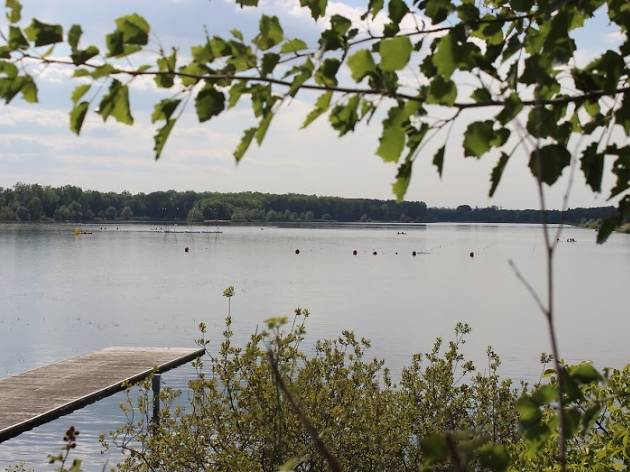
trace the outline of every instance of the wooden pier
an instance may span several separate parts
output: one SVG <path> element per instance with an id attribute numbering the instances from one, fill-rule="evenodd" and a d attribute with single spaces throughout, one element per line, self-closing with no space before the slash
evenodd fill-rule
<path id="1" fill-rule="evenodd" d="M 161 373 L 186 363 L 204 354 L 204 349 L 176 348 L 157 348 L 111 347 L 93 353 L 72 358 L 0 380 L 0 442 L 4 441 L 105 397 L 123 390 L 129 385 L 144 379 L 153 373 Z"/>

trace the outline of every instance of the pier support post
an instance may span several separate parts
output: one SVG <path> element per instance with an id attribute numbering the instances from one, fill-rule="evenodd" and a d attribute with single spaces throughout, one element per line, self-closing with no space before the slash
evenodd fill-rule
<path id="1" fill-rule="evenodd" d="M 161 374 L 155 374 L 152 378 L 152 383 L 153 405 L 153 411 L 152 420 L 154 424 L 159 424 L 160 406 L 160 396 L 161 378 Z"/>

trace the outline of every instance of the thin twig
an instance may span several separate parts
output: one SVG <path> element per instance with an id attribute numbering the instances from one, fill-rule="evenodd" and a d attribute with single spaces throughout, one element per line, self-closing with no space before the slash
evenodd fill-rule
<path id="1" fill-rule="evenodd" d="M 510 258 L 508 262 L 515 274 L 515 275 L 523 284 L 529 292 L 541 311 L 545 314 L 547 310 L 539 296 L 531 284 L 525 278 L 518 268 L 513 260 Z"/>
<path id="2" fill-rule="evenodd" d="M 165 75 L 191 79 L 215 81 L 222 80 L 241 80 L 247 82 L 260 82 L 289 87 L 293 86 L 291 81 L 271 77 L 251 76 L 245 76 L 237 74 L 216 73 L 210 74 L 195 74 L 178 71 L 171 72 L 167 71 L 135 70 L 115 68 L 109 75 L 152 76 L 152 77 Z M 399 93 L 381 89 L 303 84 L 299 89 L 337 92 L 354 94 L 386 96 L 395 99 L 401 99 L 426 103 L 426 98 L 419 95 L 412 95 L 404 93 Z M 566 96 L 543 100 L 524 100 L 520 103 L 524 106 L 559 105 L 595 99 L 605 96 L 614 96 L 630 92 L 630 86 L 608 91 L 594 91 L 578 95 Z M 460 109 L 470 109 L 503 106 L 507 103 L 503 100 L 490 100 L 483 102 L 465 102 L 453 103 L 450 107 Z M 23 58 L 39 61 L 46 63 L 73 66 L 77 66 L 70 60 L 44 58 L 24 53 Z M 85 63 L 80 66 L 94 69 L 103 65 Z"/>
<path id="3" fill-rule="evenodd" d="M 336 457 L 330 451 L 320 437 L 316 429 L 300 407 L 287 387 L 277 366 L 277 361 L 274 357 L 272 352 L 268 351 L 268 357 L 272 372 L 276 383 L 282 392 L 294 412 L 299 418 L 304 428 L 306 429 L 314 443 L 316 448 L 326 461 L 333 472 L 341 472 L 341 467 Z"/>
<path id="4" fill-rule="evenodd" d="M 455 442 L 452 437 L 451 433 L 446 433 L 445 438 L 446 444 L 450 454 L 452 463 L 454 468 L 456 472 L 466 472 L 466 468 L 461 458 Z"/>

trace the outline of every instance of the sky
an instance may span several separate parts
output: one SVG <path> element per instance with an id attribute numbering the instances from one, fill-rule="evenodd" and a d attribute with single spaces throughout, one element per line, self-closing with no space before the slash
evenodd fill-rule
<path id="1" fill-rule="evenodd" d="M 149 79 L 132 82 L 131 101 L 136 124 L 130 127 L 109 121 L 104 125 L 99 115 L 92 113 L 87 118 L 80 138 L 68 130 L 69 95 L 77 83 L 68 69 L 50 67 L 37 71 L 41 103 L 32 106 L 18 100 L 0 109 L 0 186 L 9 187 L 19 182 L 59 186 L 69 184 L 104 191 L 150 192 L 157 190 L 236 191 L 289 192 L 348 197 L 393 198 L 391 188 L 397 166 L 382 161 L 376 154 L 382 116 L 377 116 L 370 126 L 360 126 L 355 133 L 339 139 L 323 116 L 306 130 L 299 129 L 317 95 L 301 91 L 294 100 L 285 104 L 274 120 L 262 146 L 253 145 L 238 166 L 231 155 L 244 129 L 256 124 L 246 103 L 203 124 L 197 122 L 193 106 L 189 108 L 171 135 L 162 159 L 156 162 L 153 157 L 153 127 L 150 121 L 151 106 L 164 95 Z M 183 56 L 189 55 L 189 46 L 203 42 L 205 28 L 212 34 L 227 35 L 230 28 L 239 28 L 249 39 L 257 33 L 261 13 L 279 16 L 287 38 L 299 37 L 313 43 L 326 25 L 327 18 L 316 24 L 296 0 L 262 0 L 259 7 L 242 9 L 231 0 L 24 0 L 23 21 L 29 23 L 32 16 L 48 23 L 81 24 L 85 33 L 82 43 L 102 46 L 104 35 L 114 30 L 114 18 L 137 11 L 152 25 L 152 32 L 164 47 L 177 46 Z M 479 159 L 464 158 L 461 140 L 467 123 L 474 120 L 491 118 L 498 110 L 467 111 L 453 129 L 447 146 L 443 176 L 439 177 L 431 163 L 433 154 L 441 142 L 428 146 L 417 159 L 406 200 L 423 200 L 432 206 L 454 206 L 465 203 L 475 206 L 497 205 L 506 208 L 532 208 L 538 206 L 536 186 L 527 166 L 527 155 L 518 152 L 509 162 L 498 190 L 492 199 L 488 199 L 489 175 L 499 156 L 495 151 Z M 587 32 L 576 34 L 578 60 L 584 65 L 600 51 L 620 45 L 620 34 L 600 15 L 589 23 Z M 607 205 L 606 192 L 597 196 L 588 189 L 578 168 L 568 202 L 571 207 Z M 359 22 L 365 1 L 329 1 L 328 15 L 338 13 Z M 549 193 L 549 207 L 559 208 L 569 179 L 567 169 L 561 180 Z M 604 180 L 604 190 L 609 189 L 613 183 L 610 178 Z M 372 27 L 377 30 L 383 21 L 378 17 Z M 4 16 L 0 28 L 7 30 Z M 134 65 L 142 63 L 132 57 Z"/>

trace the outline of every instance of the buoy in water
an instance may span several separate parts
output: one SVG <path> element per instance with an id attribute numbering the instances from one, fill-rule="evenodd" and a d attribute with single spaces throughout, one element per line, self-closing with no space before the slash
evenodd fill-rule
<path id="1" fill-rule="evenodd" d="M 299 255 L 300 254 L 300 250 L 298 249 L 296 249 L 295 252 L 296 255 Z"/>
<path id="2" fill-rule="evenodd" d="M 417 254 L 417 252 L 416 251 L 412 251 L 412 256 L 414 256 L 414 258 Z"/>
<path id="3" fill-rule="evenodd" d="M 185 247 L 185 252 L 188 253 L 189 253 L 189 247 Z"/>
<path id="4" fill-rule="evenodd" d="M 355 257 L 358 253 L 358 252 L 355 248 L 355 250 L 353 250 L 353 254 Z"/>
<path id="5" fill-rule="evenodd" d="M 474 252 L 471 251 L 469 255 L 471 257 L 469 258 L 474 258 Z"/>
<path id="6" fill-rule="evenodd" d="M 373 255 L 377 255 L 377 251 L 373 251 Z"/>

